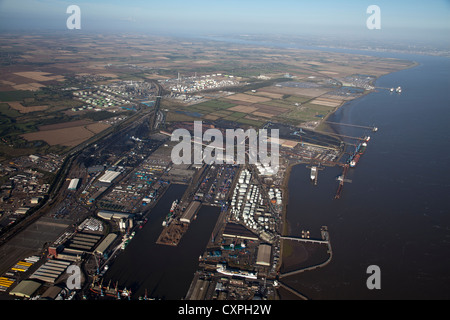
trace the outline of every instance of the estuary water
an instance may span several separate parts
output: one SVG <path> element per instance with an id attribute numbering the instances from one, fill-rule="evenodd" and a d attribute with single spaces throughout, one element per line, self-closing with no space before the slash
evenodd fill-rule
<path id="1" fill-rule="evenodd" d="M 114 286 L 117 281 L 120 288 L 132 289 L 132 300 L 142 296 L 147 292 L 147 297 L 168 300 L 179 300 L 185 297 L 199 263 L 198 258 L 204 251 L 209 240 L 220 212 L 220 208 L 214 207 L 202 206 L 198 214 L 198 218 L 192 222 L 177 247 L 157 244 L 156 241 L 162 230 L 162 222 L 168 213 L 173 201 L 181 198 L 187 187 L 183 185 L 171 185 L 164 195 L 148 215 L 148 221 L 142 229 L 138 231 L 125 250 L 115 260 L 105 275 L 104 282 L 105 286 L 110 280 Z"/>
<path id="2" fill-rule="evenodd" d="M 333 126 L 334 130 L 348 136 L 372 136 L 367 148 L 356 168 L 350 170 L 347 176 L 353 183 L 345 183 L 341 199 L 333 200 L 338 184 L 335 178 L 342 173 L 340 168 L 327 168 L 319 173 L 318 186 L 313 186 L 309 180 L 309 170 L 303 165 L 294 166 L 289 180 L 289 198 L 287 218 L 291 227 L 291 234 L 300 235 L 301 230 L 311 230 L 311 236 L 320 237 L 319 226 L 328 225 L 333 251 L 332 263 L 323 268 L 284 279 L 287 283 L 312 299 L 450 299 L 450 293 L 450 122 L 450 59 L 441 57 L 380 53 L 369 54 L 417 61 L 419 66 L 380 77 L 375 86 L 388 88 L 402 86 L 402 94 L 393 93 L 381 89 L 346 104 L 330 117 L 328 121 L 359 125 L 376 126 L 380 129 L 376 133 L 346 126 Z M 380 269 L 381 289 L 369 290 L 366 285 L 369 265 L 377 265 Z"/>

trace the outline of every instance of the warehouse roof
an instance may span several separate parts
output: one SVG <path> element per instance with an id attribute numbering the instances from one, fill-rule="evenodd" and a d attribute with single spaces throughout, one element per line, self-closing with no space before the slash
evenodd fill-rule
<path id="1" fill-rule="evenodd" d="M 40 288 L 41 284 L 38 282 L 31 280 L 23 280 L 8 294 L 17 296 L 29 298 Z"/>
<path id="2" fill-rule="evenodd" d="M 98 246 L 95 251 L 96 252 L 100 254 L 103 254 L 108 248 L 111 244 L 117 237 L 117 235 L 113 233 L 110 233 Z"/>
<path id="3" fill-rule="evenodd" d="M 201 205 L 201 202 L 199 201 L 192 201 L 189 205 L 184 213 L 180 219 L 181 222 L 191 223 L 193 217 L 198 211 Z"/>
<path id="4" fill-rule="evenodd" d="M 243 225 L 235 223 L 227 223 L 224 230 L 223 235 L 225 237 L 238 238 L 252 240 L 258 240 L 258 236 L 256 235 L 245 227 Z"/>
<path id="5" fill-rule="evenodd" d="M 70 190 L 74 190 L 78 187 L 79 181 L 79 179 L 72 179 L 69 184 L 69 185 L 68 189 Z"/>
<path id="6" fill-rule="evenodd" d="M 106 170 L 105 172 L 99 179 L 100 182 L 109 183 L 110 183 L 122 173 L 117 171 Z"/>
<path id="7" fill-rule="evenodd" d="M 258 251 L 256 263 L 257 265 L 266 266 L 270 266 L 271 252 L 271 245 L 266 244 L 262 244 L 258 246 Z"/>
<path id="8" fill-rule="evenodd" d="M 107 220 L 116 219 L 126 219 L 132 216 L 132 214 L 130 213 L 125 213 L 113 211 L 104 210 L 100 210 L 97 214 L 99 217 Z"/>

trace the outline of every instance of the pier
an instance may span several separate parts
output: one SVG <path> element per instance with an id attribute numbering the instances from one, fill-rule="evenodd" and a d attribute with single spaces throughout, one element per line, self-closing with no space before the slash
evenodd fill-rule
<path id="1" fill-rule="evenodd" d="M 379 129 L 378 128 L 374 126 L 369 126 L 357 125 L 351 124 L 339 123 L 328 121 L 324 121 L 324 123 L 331 124 L 339 125 L 343 126 L 347 126 L 352 127 L 366 129 L 371 130 L 375 132 Z"/>
<path id="2" fill-rule="evenodd" d="M 307 243 L 324 244 L 328 244 L 329 241 L 327 240 L 320 240 L 307 238 L 291 237 L 281 236 L 280 239 L 286 240 L 290 240 L 295 241 Z"/>
<path id="3" fill-rule="evenodd" d="M 322 263 L 307 267 L 292 271 L 286 273 L 280 274 L 280 279 L 300 273 L 318 268 L 323 267 L 330 263 L 332 259 L 332 251 L 330 239 L 328 230 L 326 226 L 322 226 L 321 231 L 322 240 L 313 239 L 305 238 L 291 237 L 281 236 L 280 239 L 297 241 L 300 242 L 309 243 L 322 244 L 326 244 L 328 248 L 327 252 L 329 255 L 328 259 Z"/>
<path id="4" fill-rule="evenodd" d="M 347 163 L 344 167 L 342 175 L 336 179 L 339 181 L 339 185 L 335 196 L 335 199 L 339 199 L 341 195 L 344 183 L 345 182 L 351 182 L 350 180 L 346 179 L 345 178 L 346 175 L 348 170 L 349 166 Z"/>
<path id="5" fill-rule="evenodd" d="M 315 132 L 331 135 L 334 135 L 340 137 L 354 140 L 358 140 L 359 141 L 364 140 L 364 138 L 358 137 L 349 136 L 341 134 L 331 132 L 319 131 L 316 130 Z"/>

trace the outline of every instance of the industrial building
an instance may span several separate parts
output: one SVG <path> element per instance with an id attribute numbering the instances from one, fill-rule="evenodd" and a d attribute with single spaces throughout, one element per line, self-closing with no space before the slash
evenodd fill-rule
<path id="1" fill-rule="evenodd" d="M 189 224 L 192 220 L 196 213 L 197 213 L 201 206 L 201 202 L 199 201 L 192 201 L 187 208 L 180 219 L 180 222 Z"/>
<path id="2" fill-rule="evenodd" d="M 57 285 L 49 287 L 44 293 L 43 293 L 39 299 L 40 300 L 51 300 L 49 301 L 56 300 L 60 300 L 63 298 L 59 297 L 58 299 L 58 295 L 63 291 L 63 287 Z"/>
<path id="3" fill-rule="evenodd" d="M 64 260 L 76 262 L 77 261 L 81 261 L 82 255 L 83 255 L 85 251 L 81 250 L 66 248 L 65 248 L 54 257 L 56 257 Z"/>
<path id="4" fill-rule="evenodd" d="M 33 197 L 30 201 L 31 204 L 37 204 L 43 199 L 40 197 Z"/>
<path id="5" fill-rule="evenodd" d="M 100 210 L 97 214 L 97 216 L 106 220 L 118 220 L 127 219 L 132 217 L 132 215 L 131 213 L 127 213 L 114 211 L 104 210 Z"/>
<path id="6" fill-rule="evenodd" d="M 97 253 L 103 255 L 110 246 L 114 241 L 117 237 L 117 235 L 113 233 L 110 233 L 98 246 L 95 251 Z"/>
<path id="7" fill-rule="evenodd" d="M 71 179 L 70 184 L 69 182 L 68 190 L 74 191 L 75 190 L 78 188 L 79 180 L 80 179 Z"/>
<path id="8" fill-rule="evenodd" d="M 41 287 L 41 283 L 31 280 L 22 280 L 9 294 L 15 296 L 29 298 Z"/>
<path id="9" fill-rule="evenodd" d="M 77 233 L 66 243 L 64 245 L 66 248 L 73 249 L 86 252 L 90 252 L 97 244 L 102 237 L 101 235 L 96 234 L 84 233 L 80 232 L 78 233 Z"/>
<path id="10" fill-rule="evenodd" d="M 122 173 L 118 171 L 106 170 L 104 174 L 97 180 L 100 182 L 101 182 L 109 184 L 113 182 L 113 181 Z"/>
<path id="11" fill-rule="evenodd" d="M 237 223 L 227 223 L 227 225 L 226 225 L 223 233 L 223 237 L 234 238 L 256 241 L 258 240 L 258 236 L 252 232 L 242 225 Z"/>
<path id="12" fill-rule="evenodd" d="M 50 283 L 55 283 L 58 278 L 62 275 L 70 264 L 70 262 L 57 259 L 53 259 L 55 260 L 50 260 L 36 270 L 29 278 L 31 279 L 35 279 Z"/>
<path id="13" fill-rule="evenodd" d="M 265 244 L 260 244 L 258 248 L 258 252 L 257 257 L 256 264 L 262 266 L 270 266 L 271 253 L 271 249 L 272 249 L 271 245 Z"/>
<path id="14" fill-rule="evenodd" d="M 15 209 L 15 214 L 25 214 L 31 209 L 28 207 L 22 207 L 18 208 L 16 211 Z"/>
<path id="15" fill-rule="evenodd" d="M 208 280 L 198 279 L 192 282 L 196 284 L 195 285 L 190 292 L 191 293 L 189 298 L 187 299 L 190 300 L 205 300 L 206 295 L 210 286 L 212 282 Z"/>

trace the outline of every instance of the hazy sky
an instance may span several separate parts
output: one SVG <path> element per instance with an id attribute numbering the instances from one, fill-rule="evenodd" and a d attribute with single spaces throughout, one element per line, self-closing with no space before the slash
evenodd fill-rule
<path id="1" fill-rule="evenodd" d="M 168 33 L 209 34 L 213 33 L 264 34 L 304 34 L 327 33 L 343 35 L 372 35 L 377 32 L 387 37 L 393 36 L 438 37 L 448 40 L 450 33 L 450 0 L 408 0 L 340 0 L 182 0 L 73 0 L 69 1 L 59 0 L 0 0 L 0 29 L 19 29 L 24 30 L 55 29 L 66 30 L 66 21 L 70 14 L 66 13 L 67 6 L 74 4 L 81 8 L 81 30 L 89 32 L 109 31 L 116 32 L 143 31 L 151 33 Z M 381 30 L 370 30 L 374 33 L 368 33 L 366 22 L 370 14 L 366 13 L 368 5 L 378 5 L 381 10 Z"/>

